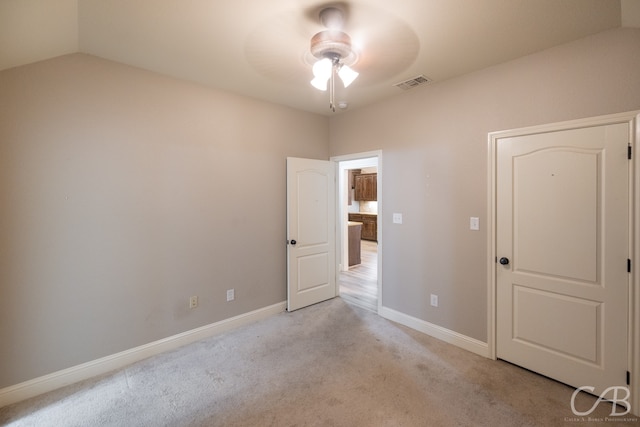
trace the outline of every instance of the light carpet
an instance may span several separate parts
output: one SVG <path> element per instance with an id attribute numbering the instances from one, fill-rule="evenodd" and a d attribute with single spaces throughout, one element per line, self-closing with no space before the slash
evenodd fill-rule
<path id="1" fill-rule="evenodd" d="M 589 417 L 576 418 L 571 409 L 572 388 L 504 362 L 489 360 L 392 322 L 337 298 L 291 313 L 282 313 L 265 320 L 144 360 L 121 370 L 0 409 L 0 424 L 12 426 L 366 426 L 507 426 L 617 425 L 640 425 L 638 418 L 629 416 L 612 421 L 606 419 L 611 411 L 611 404 L 601 403 Z M 581 393 L 576 400 L 576 408 L 585 412 L 595 404 L 595 398 Z"/>

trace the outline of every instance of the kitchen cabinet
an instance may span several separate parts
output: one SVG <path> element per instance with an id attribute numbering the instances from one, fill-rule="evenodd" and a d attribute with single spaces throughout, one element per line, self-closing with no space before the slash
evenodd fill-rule
<path id="1" fill-rule="evenodd" d="M 362 223 L 349 221 L 348 226 L 348 265 L 351 266 L 356 265 L 361 263 L 361 235 Z"/>
<path id="2" fill-rule="evenodd" d="M 377 173 L 373 173 L 371 174 L 360 174 L 354 176 L 354 180 L 355 192 L 354 199 L 358 201 L 377 201 Z"/>
<path id="3" fill-rule="evenodd" d="M 353 170 L 349 170 L 348 177 L 348 205 L 351 206 L 354 198 L 355 182 L 354 183 L 355 177 L 355 176 L 360 174 L 361 173 L 361 169 L 351 169 Z"/>
<path id="4" fill-rule="evenodd" d="M 348 217 L 349 221 L 360 222 L 362 223 L 361 238 L 365 240 L 377 241 L 377 215 L 369 213 L 349 213 Z"/>

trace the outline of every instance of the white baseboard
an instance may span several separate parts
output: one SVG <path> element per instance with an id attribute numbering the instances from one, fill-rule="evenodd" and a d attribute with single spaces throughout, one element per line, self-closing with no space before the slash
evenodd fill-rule
<path id="1" fill-rule="evenodd" d="M 246 313 L 153 342 L 79 365 L 59 371 L 18 384 L 0 389 L 0 408 L 41 394 L 124 367 L 138 361 L 233 329 L 271 316 L 284 311 L 286 307 L 286 302 L 282 302 Z"/>
<path id="2" fill-rule="evenodd" d="M 488 343 L 477 340 L 442 327 L 417 318 L 408 315 L 386 307 L 382 307 L 379 314 L 383 317 L 421 332 L 484 357 L 490 358 Z"/>

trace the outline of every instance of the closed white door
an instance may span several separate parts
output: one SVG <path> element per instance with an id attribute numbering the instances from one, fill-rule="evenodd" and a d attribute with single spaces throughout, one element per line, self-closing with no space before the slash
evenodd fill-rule
<path id="1" fill-rule="evenodd" d="M 628 263 L 630 242 L 629 217 L 629 178 L 630 162 L 628 158 L 629 124 L 623 123 L 497 139 L 496 260 L 497 296 L 497 356 L 503 359 L 576 387 L 593 386 L 597 395 L 609 386 L 626 384 L 629 281 Z"/>
<path id="2" fill-rule="evenodd" d="M 336 296 L 335 239 L 335 174 L 333 164 L 329 161 L 295 158 L 287 158 L 287 239 L 288 281 L 287 310 L 292 311 Z"/>

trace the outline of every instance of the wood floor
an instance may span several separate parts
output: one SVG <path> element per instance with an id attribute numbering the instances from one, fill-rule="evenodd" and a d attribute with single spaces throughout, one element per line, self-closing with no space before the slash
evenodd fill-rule
<path id="1" fill-rule="evenodd" d="M 361 240 L 361 264 L 351 266 L 348 271 L 340 272 L 339 278 L 340 292 L 341 297 L 348 302 L 355 304 L 367 309 L 377 312 L 378 302 L 377 275 L 377 242 L 364 240 Z"/>

